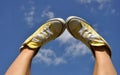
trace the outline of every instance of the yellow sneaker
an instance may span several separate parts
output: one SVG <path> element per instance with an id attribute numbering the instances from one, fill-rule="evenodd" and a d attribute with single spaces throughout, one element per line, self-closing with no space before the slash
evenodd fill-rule
<path id="1" fill-rule="evenodd" d="M 74 16 L 69 16 L 71 17 L 68 17 L 66 21 L 67 29 L 75 38 L 81 41 L 89 47 L 92 51 L 94 55 L 95 56 L 94 52 L 92 48 L 95 47 L 105 46 L 107 49 L 106 53 L 107 52 L 111 57 L 111 51 L 110 47 L 106 41 L 91 27 L 86 21 L 78 17 Z"/>
<path id="2" fill-rule="evenodd" d="M 48 21 L 35 31 L 30 37 L 26 39 L 24 43 L 22 44 L 21 49 L 25 46 L 27 46 L 32 49 L 38 49 L 45 44 L 50 41 L 53 40 L 63 33 L 63 32 L 65 29 L 65 21 L 63 19 L 59 18 L 55 18 L 48 20 Z"/>

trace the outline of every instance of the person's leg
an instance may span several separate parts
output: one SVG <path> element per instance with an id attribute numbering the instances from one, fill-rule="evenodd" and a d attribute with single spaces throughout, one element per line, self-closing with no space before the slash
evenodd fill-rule
<path id="1" fill-rule="evenodd" d="M 32 59 L 33 58 L 35 53 L 36 53 L 36 50 L 30 49 L 26 47 L 25 47 L 18 56 L 12 64 L 7 71 L 5 75 L 30 75 L 30 70 Z"/>
<path id="2" fill-rule="evenodd" d="M 34 32 L 30 37 L 26 39 L 24 43 L 22 45 L 20 49 L 20 53 L 13 63 L 12 64 L 7 71 L 5 75 L 30 75 L 30 70 L 32 59 L 37 53 L 40 47 L 41 47 L 48 42 L 55 39 L 62 34 L 65 29 L 65 21 L 63 19 L 59 18 L 53 18 L 55 19 L 51 19 L 49 20 Z"/>
<path id="3" fill-rule="evenodd" d="M 95 62 L 94 75 L 116 75 L 116 72 L 113 65 L 110 56 L 111 58 L 111 49 L 107 42 L 89 25 L 91 24 L 88 24 L 85 20 L 75 16 L 70 16 L 72 17 L 68 17 L 66 21 L 67 29 L 75 38 L 81 41 L 89 48 L 90 48 L 94 56 L 96 61 Z"/>
<path id="4" fill-rule="evenodd" d="M 106 49 L 108 48 L 100 47 L 95 47 L 97 48 L 93 48 L 95 52 L 95 63 L 93 75 L 117 75 L 116 71 L 113 65 L 110 57 L 106 52 Z"/>

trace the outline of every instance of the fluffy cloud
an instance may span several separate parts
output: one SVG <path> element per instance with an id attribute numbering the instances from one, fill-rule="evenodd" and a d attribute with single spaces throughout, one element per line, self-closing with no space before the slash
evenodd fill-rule
<path id="1" fill-rule="evenodd" d="M 67 46 L 66 46 L 64 55 L 68 57 L 68 56 L 73 57 L 77 57 L 83 55 L 87 55 L 85 54 L 89 53 L 89 51 L 87 47 L 81 42 L 77 40 L 75 38 L 74 39 L 72 35 L 71 37 L 71 35 L 66 29 L 65 32 L 56 40 L 60 42 L 58 43 L 65 45 L 63 44 L 67 44 Z"/>
<path id="2" fill-rule="evenodd" d="M 80 42 L 75 42 L 75 43 L 68 45 L 70 46 L 66 48 L 66 51 L 65 55 L 73 57 L 76 57 L 85 55 L 90 52 L 89 51 L 88 49 L 85 45 Z"/>
<path id="3" fill-rule="evenodd" d="M 27 24 L 28 25 L 30 26 L 28 27 L 32 27 L 34 25 L 35 21 L 34 18 L 35 20 L 35 16 L 36 10 L 35 11 L 36 8 L 34 2 L 35 1 L 29 0 L 27 5 L 30 7 L 25 7 L 25 5 L 22 5 L 21 8 L 22 12 L 23 10 L 24 19 Z"/>
<path id="4" fill-rule="evenodd" d="M 26 23 L 31 26 L 34 24 L 34 20 L 35 10 L 33 6 L 29 12 L 25 12 L 24 14 Z"/>
<path id="5" fill-rule="evenodd" d="M 50 6 L 49 6 L 43 10 L 42 13 L 41 17 L 45 18 L 44 17 L 50 18 L 48 19 L 54 18 L 55 14 L 54 16 L 54 12 L 50 11 Z"/>
<path id="6" fill-rule="evenodd" d="M 87 4 L 85 3 L 90 3 L 94 0 L 77 0 L 81 2 L 79 3 Z"/>
<path id="7" fill-rule="evenodd" d="M 63 57 L 57 57 L 56 52 L 55 54 L 54 50 L 48 49 L 41 49 L 39 53 L 35 56 L 35 61 L 33 61 L 38 63 L 41 62 L 47 63 L 45 64 L 49 65 L 53 64 L 51 65 L 57 65 L 66 63 L 66 59 L 65 61 Z"/>
<path id="8" fill-rule="evenodd" d="M 55 39 L 61 43 L 59 44 L 64 44 L 68 43 L 69 44 L 74 41 L 75 41 L 75 40 L 67 30 L 65 30 L 63 34 L 59 37 L 57 39 Z M 70 41 L 71 40 L 73 41 Z"/>
<path id="9" fill-rule="evenodd" d="M 35 58 L 35 62 L 39 62 L 37 63 L 41 62 L 45 63 L 49 65 L 56 65 L 65 64 L 70 61 L 68 58 L 76 59 L 78 57 L 83 56 L 89 53 L 90 53 L 90 49 L 89 51 L 88 48 L 83 44 L 79 41 L 78 41 L 71 36 L 70 33 L 69 34 L 67 30 L 65 30 L 65 31 L 60 37 L 55 40 L 55 41 L 60 42 L 57 44 L 63 45 L 61 46 L 68 45 L 66 46 L 65 47 L 64 51 L 62 55 L 58 57 L 57 55 L 58 54 L 53 51 L 55 50 L 47 49 L 41 49 L 39 53 L 37 54 Z"/>
<path id="10" fill-rule="evenodd" d="M 98 9 L 101 10 L 105 7 L 108 7 L 110 4 L 111 0 L 77 0 L 82 4 L 89 4 L 96 3 L 98 5 Z"/>
<path id="11" fill-rule="evenodd" d="M 46 6 L 43 10 L 40 10 L 36 9 L 36 6 L 34 1 L 33 0 L 29 0 L 27 4 L 25 5 L 23 5 L 20 7 L 23 12 L 24 18 L 25 23 L 30 27 L 32 27 L 32 26 L 36 24 L 34 23 L 39 23 L 41 20 L 54 18 L 55 17 L 55 13 L 52 11 L 50 11 L 51 7 L 50 6 Z M 26 5 L 27 5 L 27 6 L 26 7 Z"/>
<path id="12" fill-rule="evenodd" d="M 77 0 L 79 3 L 85 6 L 90 9 L 91 12 L 100 11 L 104 11 L 105 15 L 106 13 L 109 14 L 117 14 L 118 16 L 118 11 L 117 13 L 116 8 L 115 10 L 112 6 L 112 0 Z"/>
<path id="13" fill-rule="evenodd" d="M 86 4 L 94 3 L 103 4 L 111 2 L 111 0 L 77 0 L 81 3 Z"/>

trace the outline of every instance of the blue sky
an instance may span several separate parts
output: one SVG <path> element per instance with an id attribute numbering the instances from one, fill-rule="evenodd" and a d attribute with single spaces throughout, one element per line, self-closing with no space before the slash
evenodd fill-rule
<path id="1" fill-rule="evenodd" d="M 119 30 L 120 24 L 120 10 L 119 5 L 120 1 L 118 0 L 1 0 L 0 3 L 0 35 L 1 33 L 0 40 L 1 41 L 0 46 L 0 75 L 4 75 L 5 72 L 10 65 L 14 60 L 19 53 L 19 48 L 23 41 L 30 35 L 40 26 L 49 19 L 52 18 L 60 17 L 64 19 L 65 19 L 70 16 L 78 16 L 85 19 L 86 20 L 106 39 L 111 46 L 112 50 L 112 60 L 115 67 L 118 73 L 118 75 L 120 75 L 120 53 L 119 46 L 120 39 L 119 41 L 120 35 L 120 28 Z M 65 30 L 65 31 L 60 37 L 53 41 L 43 46 L 39 52 L 33 60 L 32 65 L 32 69 L 31 71 L 32 75 L 92 75 L 92 73 L 94 66 L 94 59 L 89 49 L 83 44 L 75 39 Z"/>

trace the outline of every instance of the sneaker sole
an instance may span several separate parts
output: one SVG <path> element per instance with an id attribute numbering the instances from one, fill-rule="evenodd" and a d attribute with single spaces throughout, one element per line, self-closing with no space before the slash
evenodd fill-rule
<path id="1" fill-rule="evenodd" d="M 46 22 L 54 21 L 58 21 L 62 24 L 63 28 L 61 31 L 63 31 L 60 33 L 64 32 L 65 28 L 65 24 L 66 22 L 61 18 L 54 18 L 49 20 Z M 62 34 L 57 35 L 60 36 Z"/>

